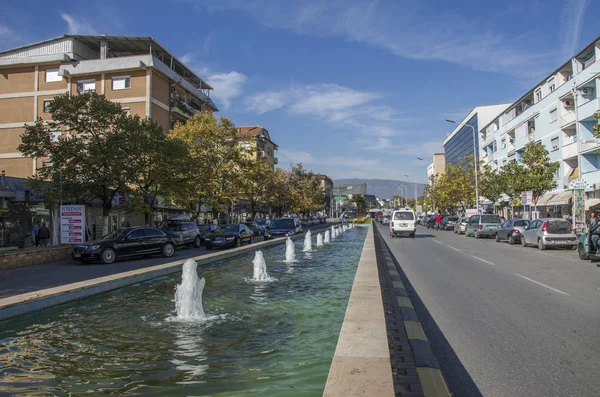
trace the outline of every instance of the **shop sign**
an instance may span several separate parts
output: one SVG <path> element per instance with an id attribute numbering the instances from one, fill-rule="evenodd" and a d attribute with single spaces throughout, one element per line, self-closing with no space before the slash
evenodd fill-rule
<path id="1" fill-rule="evenodd" d="M 571 181 L 569 184 L 569 188 L 572 190 L 584 190 L 589 187 L 588 183 L 583 179 L 579 178 L 581 179 L 576 179 Z"/>
<path id="2" fill-rule="evenodd" d="M 29 194 L 29 200 L 32 201 L 43 201 L 44 199 L 44 193 L 41 191 L 30 191 Z"/>
<path id="3" fill-rule="evenodd" d="M 61 244 L 79 244 L 84 242 L 85 230 L 85 205 L 62 205 L 60 208 L 60 222 L 61 227 L 60 231 L 61 239 Z"/>
<path id="4" fill-rule="evenodd" d="M 582 189 L 577 189 L 573 190 L 573 218 L 575 227 L 577 231 L 581 231 L 583 229 L 585 222 L 585 195 L 583 187 Z"/>
<path id="5" fill-rule="evenodd" d="M 531 191 L 525 191 L 527 192 L 522 192 L 521 198 L 523 206 L 524 205 L 532 205 L 533 201 L 533 192 Z"/>

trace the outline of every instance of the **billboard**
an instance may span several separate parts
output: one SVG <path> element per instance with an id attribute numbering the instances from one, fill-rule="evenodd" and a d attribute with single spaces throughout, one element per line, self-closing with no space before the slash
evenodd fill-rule
<path id="1" fill-rule="evenodd" d="M 60 244 L 79 244 L 85 242 L 85 205 L 60 205 Z"/>

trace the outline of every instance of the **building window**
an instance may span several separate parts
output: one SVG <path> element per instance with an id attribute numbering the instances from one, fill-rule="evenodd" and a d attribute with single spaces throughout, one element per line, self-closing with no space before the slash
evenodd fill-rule
<path id="1" fill-rule="evenodd" d="M 52 102 L 52 100 L 44 100 L 43 103 L 43 111 L 44 113 L 48 113 L 50 112 L 49 107 Z"/>
<path id="2" fill-rule="evenodd" d="M 77 87 L 78 93 L 92 92 L 96 92 L 95 85 L 95 81 L 94 79 L 91 79 L 87 80 L 81 80 L 77 81 Z"/>
<path id="3" fill-rule="evenodd" d="M 559 142 L 558 137 L 556 137 L 551 139 L 552 151 L 557 151 L 559 148 Z"/>
<path id="4" fill-rule="evenodd" d="M 114 76 L 116 77 L 112 77 L 112 89 L 115 90 L 120 90 L 129 89 L 131 84 L 130 80 L 130 76 Z"/>
<path id="5" fill-rule="evenodd" d="M 493 153 L 497 151 L 497 143 L 498 142 L 494 141 L 491 146 L 492 150 L 492 154 Z"/>
<path id="6" fill-rule="evenodd" d="M 51 142 L 58 142 L 59 139 L 61 135 L 61 131 L 60 130 L 56 130 L 54 131 L 50 131 L 48 132 L 48 136 Z"/>
<path id="7" fill-rule="evenodd" d="M 502 150 L 503 149 L 507 148 L 506 147 L 506 138 L 502 138 L 501 141 Z"/>
<path id="8" fill-rule="evenodd" d="M 557 108 L 550 110 L 550 122 L 553 122 L 557 120 Z"/>
<path id="9" fill-rule="evenodd" d="M 45 72 L 45 82 L 58 82 L 62 81 L 62 76 L 59 75 L 59 69 L 47 69 Z"/>
<path id="10" fill-rule="evenodd" d="M 542 94 L 542 90 L 540 89 L 535 92 L 536 99 L 536 103 L 537 102 L 541 101 L 543 97 Z"/>

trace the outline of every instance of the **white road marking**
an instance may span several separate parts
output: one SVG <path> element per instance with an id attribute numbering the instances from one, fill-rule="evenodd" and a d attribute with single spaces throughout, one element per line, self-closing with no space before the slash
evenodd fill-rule
<path id="1" fill-rule="evenodd" d="M 461 250 L 451 246 L 447 245 L 447 247 L 453 250 L 460 252 Z"/>
<path id="2" fill-rule="evenodd" d="M 556 292 L 567 296 L 571 296 L 571 295 L 565 292 L 552 287 L 532 279 L 517 273 L 512 273 L 515 275 L 529 281 L 539 285 Z"/>
<path id="3" fill-rule="evenodd" d="M 435 239 L 432 240 L 435 242 L 440 244 L 444 244 L 440 241 Z"/>
<path id="4" fill-rule="evenodd" d="M 485 263 L 490 265 L 495 266 L 495 264 L 482 258 L 472 255 L 471 255 L 472 257 Z"/>

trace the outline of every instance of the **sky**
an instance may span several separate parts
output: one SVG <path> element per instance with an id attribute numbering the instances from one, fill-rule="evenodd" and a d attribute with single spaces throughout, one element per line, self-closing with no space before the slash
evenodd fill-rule
<path id="1" fill-rule="evenodd" d="M 332 178 L 375 178 L 427 182 L 426 170 L 434 152 L 443 152 L 442 142 L 453 127 L 445 119 L 461 120 L 476 106 L 513 102 L 599 35 L 600 31 L 592 16 L 600 14 L 600 0 L 508 0 L 504 1 L 456 0 L 343 0 L 132 0 L 124 1 L 102 0 L 46 2 L 28 0 L 0 0 L 0 50 L 68 34 L 100 34 L 126 36 L 151 36 L 214 87 L 211 95 L 220 109 L 219 115 L 230 117 L 237 125 L 260 125 L 267 129 L 278 147 L 279 166 L 288 167 L 292 163 L 303 163 L 306 168 L 326 174 Z"/>

